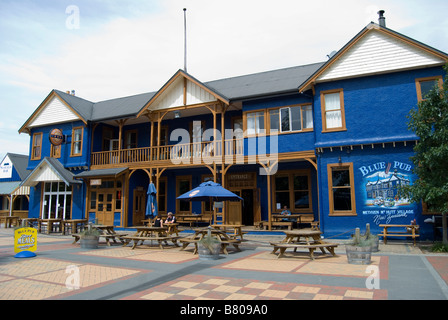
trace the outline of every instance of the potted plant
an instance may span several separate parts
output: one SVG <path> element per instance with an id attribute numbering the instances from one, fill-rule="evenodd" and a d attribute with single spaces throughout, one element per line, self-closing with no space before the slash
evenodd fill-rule
<path id="1" fill-rule="evenodd" d="M 88 228 L 83 231 L 80 234 L 80 240 L 81 248 L 90 249 L 94 249 L 98 248 L 99 238 L 101 234 L 101 232 L 97 229 L 92 227 L 92 224 L 89 223 Z"/>
<path id="2" fill-rule="evenodd" d="M 352 239 L 352 243 L 346 244 L 346 251 L 348 263 L 353 264 L 371 264 L 372 242 L 374 237 L 370 235 L 370 229 L 368 235 L 361 236 L 359 227 L 355 229 L 355 234 Z"/>
<path id="3" fill-rule="evenodd" d="M 219 240 L 211 234 L 211 227 L 209 227 L 209 229 L 207 233 L 203 238 L 198 241 L 198 250 L 199 258 L 203 260 L 215 260 L 219 258 L 220 248 L 221 250 L 221 244 Z"/>

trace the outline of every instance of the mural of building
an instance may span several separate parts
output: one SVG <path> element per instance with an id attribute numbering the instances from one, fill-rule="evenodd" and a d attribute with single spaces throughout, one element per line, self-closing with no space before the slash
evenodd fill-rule
<path id="1" fill-rule="evenodd" d="M 374 227 L 381 222 L 408 223 L 415 218 L 421 224 L 422 239 L 432 233 L 432 227 L 424 228 L 422 205 L 407 202 L 397 191 L 397 186 L 414 182 L 410 157 L 418 138 L 407 129 L 406 116 L 432 85 L 442 82 L 444 75 L 443 65 L 448 61 L 447 54 L 387 28 L 384 23 L 378 24 L 372 22 L 364 28 L 328 61 L 206 82 L 202 82 L 183 70 L 179 70 L 157 91 L 94 103 L 68 92 L 52 90 L 18 131 L 30 135 L 30 155 L 27 168 L 32 171 L 22 185 L 31 187 L 29 213 L 33 217 L 89 218 L 104 224 L 127 226 L 139 224 L 144 214 L 148 184 L 153 181 L 156 186 L 159 213 L 213 213 L 213 207 L 210 203 L 182 202 L 176 197 L 208 180 L 213 180 L 243 197 L 243 202 L 225 203 L 221 214 L 224 221 L 251 225 L 262 220 L 271 221 L 271 215 L 286 206 L 294 213 L 314 214 L 325 236 L 334 236 L 370 222 Z"/>

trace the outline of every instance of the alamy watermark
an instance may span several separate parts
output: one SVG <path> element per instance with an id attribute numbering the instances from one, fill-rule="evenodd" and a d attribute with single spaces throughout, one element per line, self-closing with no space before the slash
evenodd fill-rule
<path id="1" fill-rule="evenodd" d="M 74 265 L 70 265 L 66 267 L 65 273 L 69 274 L 66 279 L 65 284 L 66 288 L 72 290 L 76 290 L 80 289 L 80 271 L 78 266 Z"/>
<path id="2" fill-rule="evenodd" d="M 379 267 L 377 266 L 372 265 L 367 267 L 365 273 L 369 274 L 369 275 L 366 280 L 365 284 L 367 289 L 372 290 L 376 289 L 380 289 L 380 274 Z"/>
<path id="3" fill-rule="evenodd" d="M 170 136 L 170 141 L 177 141 L 177 144 L 169 146 L 163 146 L 164 150 L 168 150 L 158 157 L 164 159 L 170 159 L 174 165 L 185 164 L 205 164 L 209 165 L 216 164 L 220 165 L 225 164 L 251 164 L 264 163 L 266 167 L 260 168 L 259 175 L 273 175 L 277 172 L 278 160 L 278 134 L 267 135 L 262 132 L 251 134 L 249 135 L 241 130 L 225 129 L 224 134 L 224 139 L 220 130 L 210 128 L 203 131 L 200 128 L 200 121 L 194 121 L 193 124 L 193 132 L 192 137 L 189 131 L 181 128 L 174 129 Z"/>
<path id="4" fill-rule="evenodd" d="M 80 10 L 78 6 L 74 5 L 69 5 L 68 7 L 67 5 L 65 12 L 68 16 L 66 19 L 65 24 L 67 29 L 72 30 L 80 29 Z"/>

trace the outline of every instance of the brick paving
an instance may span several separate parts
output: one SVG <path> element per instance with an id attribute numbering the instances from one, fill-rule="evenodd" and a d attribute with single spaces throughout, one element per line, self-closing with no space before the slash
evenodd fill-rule
<path id="1" fill-rule="evenodd" d="M 306 253 L 289 251 L 280 260 L 272 253 L 268 244 L 259 239 L 242 243 L 242 253 L 229 250 L 230 254 L 215 261 L 202 261 L 192 254 L 192 248 L 182 251 L 178 247 L 170 246 L 163 250 L 156 246 L 144 245 L 133 249 L 116 245 L 109 247 L 103 243 L 97 250 L 82 250 L 78 244 L 72 244 L 72 237 L 38 235 L 38 247 L 35 258 L 21 259 L 14 258 L 12 235 L 12 230 L 0 228 L 0 300 L 59 300 L 63 299 L 162 300 L 324 300 L 383 300 L 406 299 L 429 299 L 446 300 L 448 296 L 448 255 L 426 255 L 412 246 L 389 244 L 372 257 L 371 268 L 378 271 L 377 278 L 380 284 L 378 288 L 368 290 L 366 279 L 373 274 L 366 266 L 348 264 L 342 245 L 335 257 L 316 253 L 316 258 L 313 262 Z M 417 278 L 421 279 L 420 288 L 411 297 L 408 288 L 401 289 L 402 282 Z"/>

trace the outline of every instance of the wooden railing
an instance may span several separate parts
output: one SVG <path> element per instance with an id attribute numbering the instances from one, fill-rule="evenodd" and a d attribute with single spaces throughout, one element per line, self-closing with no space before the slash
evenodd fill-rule
<path id="1" fill-rule="evenodd" d="M 92 166 L 112 166 L 122 164 L 130 164 L 147 163 L 157 161 L 165 161 L 175 163 L 183 162 L 200 163 L 206 159 L 213 162 L 213 158 L 222 158 L 222 141 L 210 142 L 203 141 L 184 144 L 169 145 L 157 147 L 149 147 L 98 152 L 93 152 L 91 162 Z M 233 139 L 229 140 L 224 140 L 224 148 L 225 156 L 239 156 L 244 155 L 244 144 L 243 139 Z"/>

